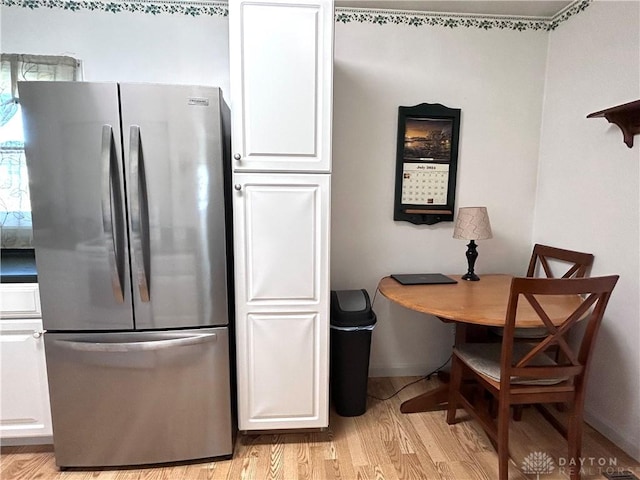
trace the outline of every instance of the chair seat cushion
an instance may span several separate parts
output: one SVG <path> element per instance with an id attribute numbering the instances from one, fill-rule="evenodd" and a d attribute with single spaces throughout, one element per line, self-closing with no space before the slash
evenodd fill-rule
<path id="1" fill-rule="evenodd" d="M 455 352 L 470 368 L 496 381 L 500 382 L 500 361 L 502 344 L 498 343 L 468 343 L 456 347 Z M 547 378 L 541 379 L 517 377 L 511 377 L 511 384 L 534 385 L 553 385 L 565 381 L 568 377 Z M 513 358 L 516 362 L 523 358 L 531 349 L 532 345 L 525 343 L 514 343 L 513 348 Z M 527 366 L 546 366 L 557 365 L 556 362 L 545 354 L 539 354 Z"/>

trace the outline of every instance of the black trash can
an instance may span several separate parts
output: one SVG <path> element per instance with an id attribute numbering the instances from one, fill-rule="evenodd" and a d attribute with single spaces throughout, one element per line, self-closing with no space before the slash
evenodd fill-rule
<path id="1" fill-rule="evenodd" d="M 372 331 L 376 322 L 376 314 L 372 311 L 370 300 L 366 290 L 349 290 L 331 291 L 330 339 L 331 343 L 330 376 L 331 395 L 335 412 L 342 416 L 356 416 L 364 414 L 366 410 L 368 373 Z"/>

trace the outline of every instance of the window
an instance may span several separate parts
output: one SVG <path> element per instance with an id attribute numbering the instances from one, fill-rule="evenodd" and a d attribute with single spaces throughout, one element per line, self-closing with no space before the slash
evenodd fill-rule
<path id="1" fill-rule="evenodd" d="M 12 54 L 1 54 L 0 85 L 0 227 L 1 247 L 6 248 L 32 248 L 31 212 L 29 195 L 27 171 L 24 152 L 24 140 L 21 111 L 19 103 L 17 82 L 23 80 L 64 80 L 68 81 L 81 79 L 81 70 L 79 61 L 71 57 Z"/>

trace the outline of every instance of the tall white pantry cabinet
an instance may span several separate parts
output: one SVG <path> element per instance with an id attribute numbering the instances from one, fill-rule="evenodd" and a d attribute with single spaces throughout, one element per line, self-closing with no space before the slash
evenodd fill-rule
<path id="1" fill-rule="evenodd" d="M 327 427 L 329 407 L 329 270 L 331 138 L 333 57 L 333 0 L 229 0 L 234 232 L 238 406 L 238 424 L 241 431 Z"/>

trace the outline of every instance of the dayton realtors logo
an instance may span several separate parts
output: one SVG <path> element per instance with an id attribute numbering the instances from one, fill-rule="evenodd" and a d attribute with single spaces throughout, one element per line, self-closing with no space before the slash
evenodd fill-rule
<path id="1" fill-rule="evenodd" d="M 528 474 L 536 474 L 536 480 L 540 480 L 540 474 L 549 474 L 553 472 L 555 468 L 554 459 L 544 452 L 532 452 L 523 460 L 522 467 L 522 472 Z"/>
<path id="2" fill-rule="evenodd" d="M 578 472 L 582 475 L 603 475 L 608 478 L 613 478 L 638 479 L 628 467 L 624 467 L 618 466 L 618 459 L 614 457 L 609 458 L 603 457 L 581 457 L 578 459 L 569 459 L 564 457 L 560 457 L 555 460 L 548 454 L 544 452 L 532 452 L 525 457 L 522 463 L 522 472 L 526 474 L 536 474 L 536 480 L 540 480 L 540 475 L 550 474 L 555 471 L 562 475 L 570 475 Z"/>

